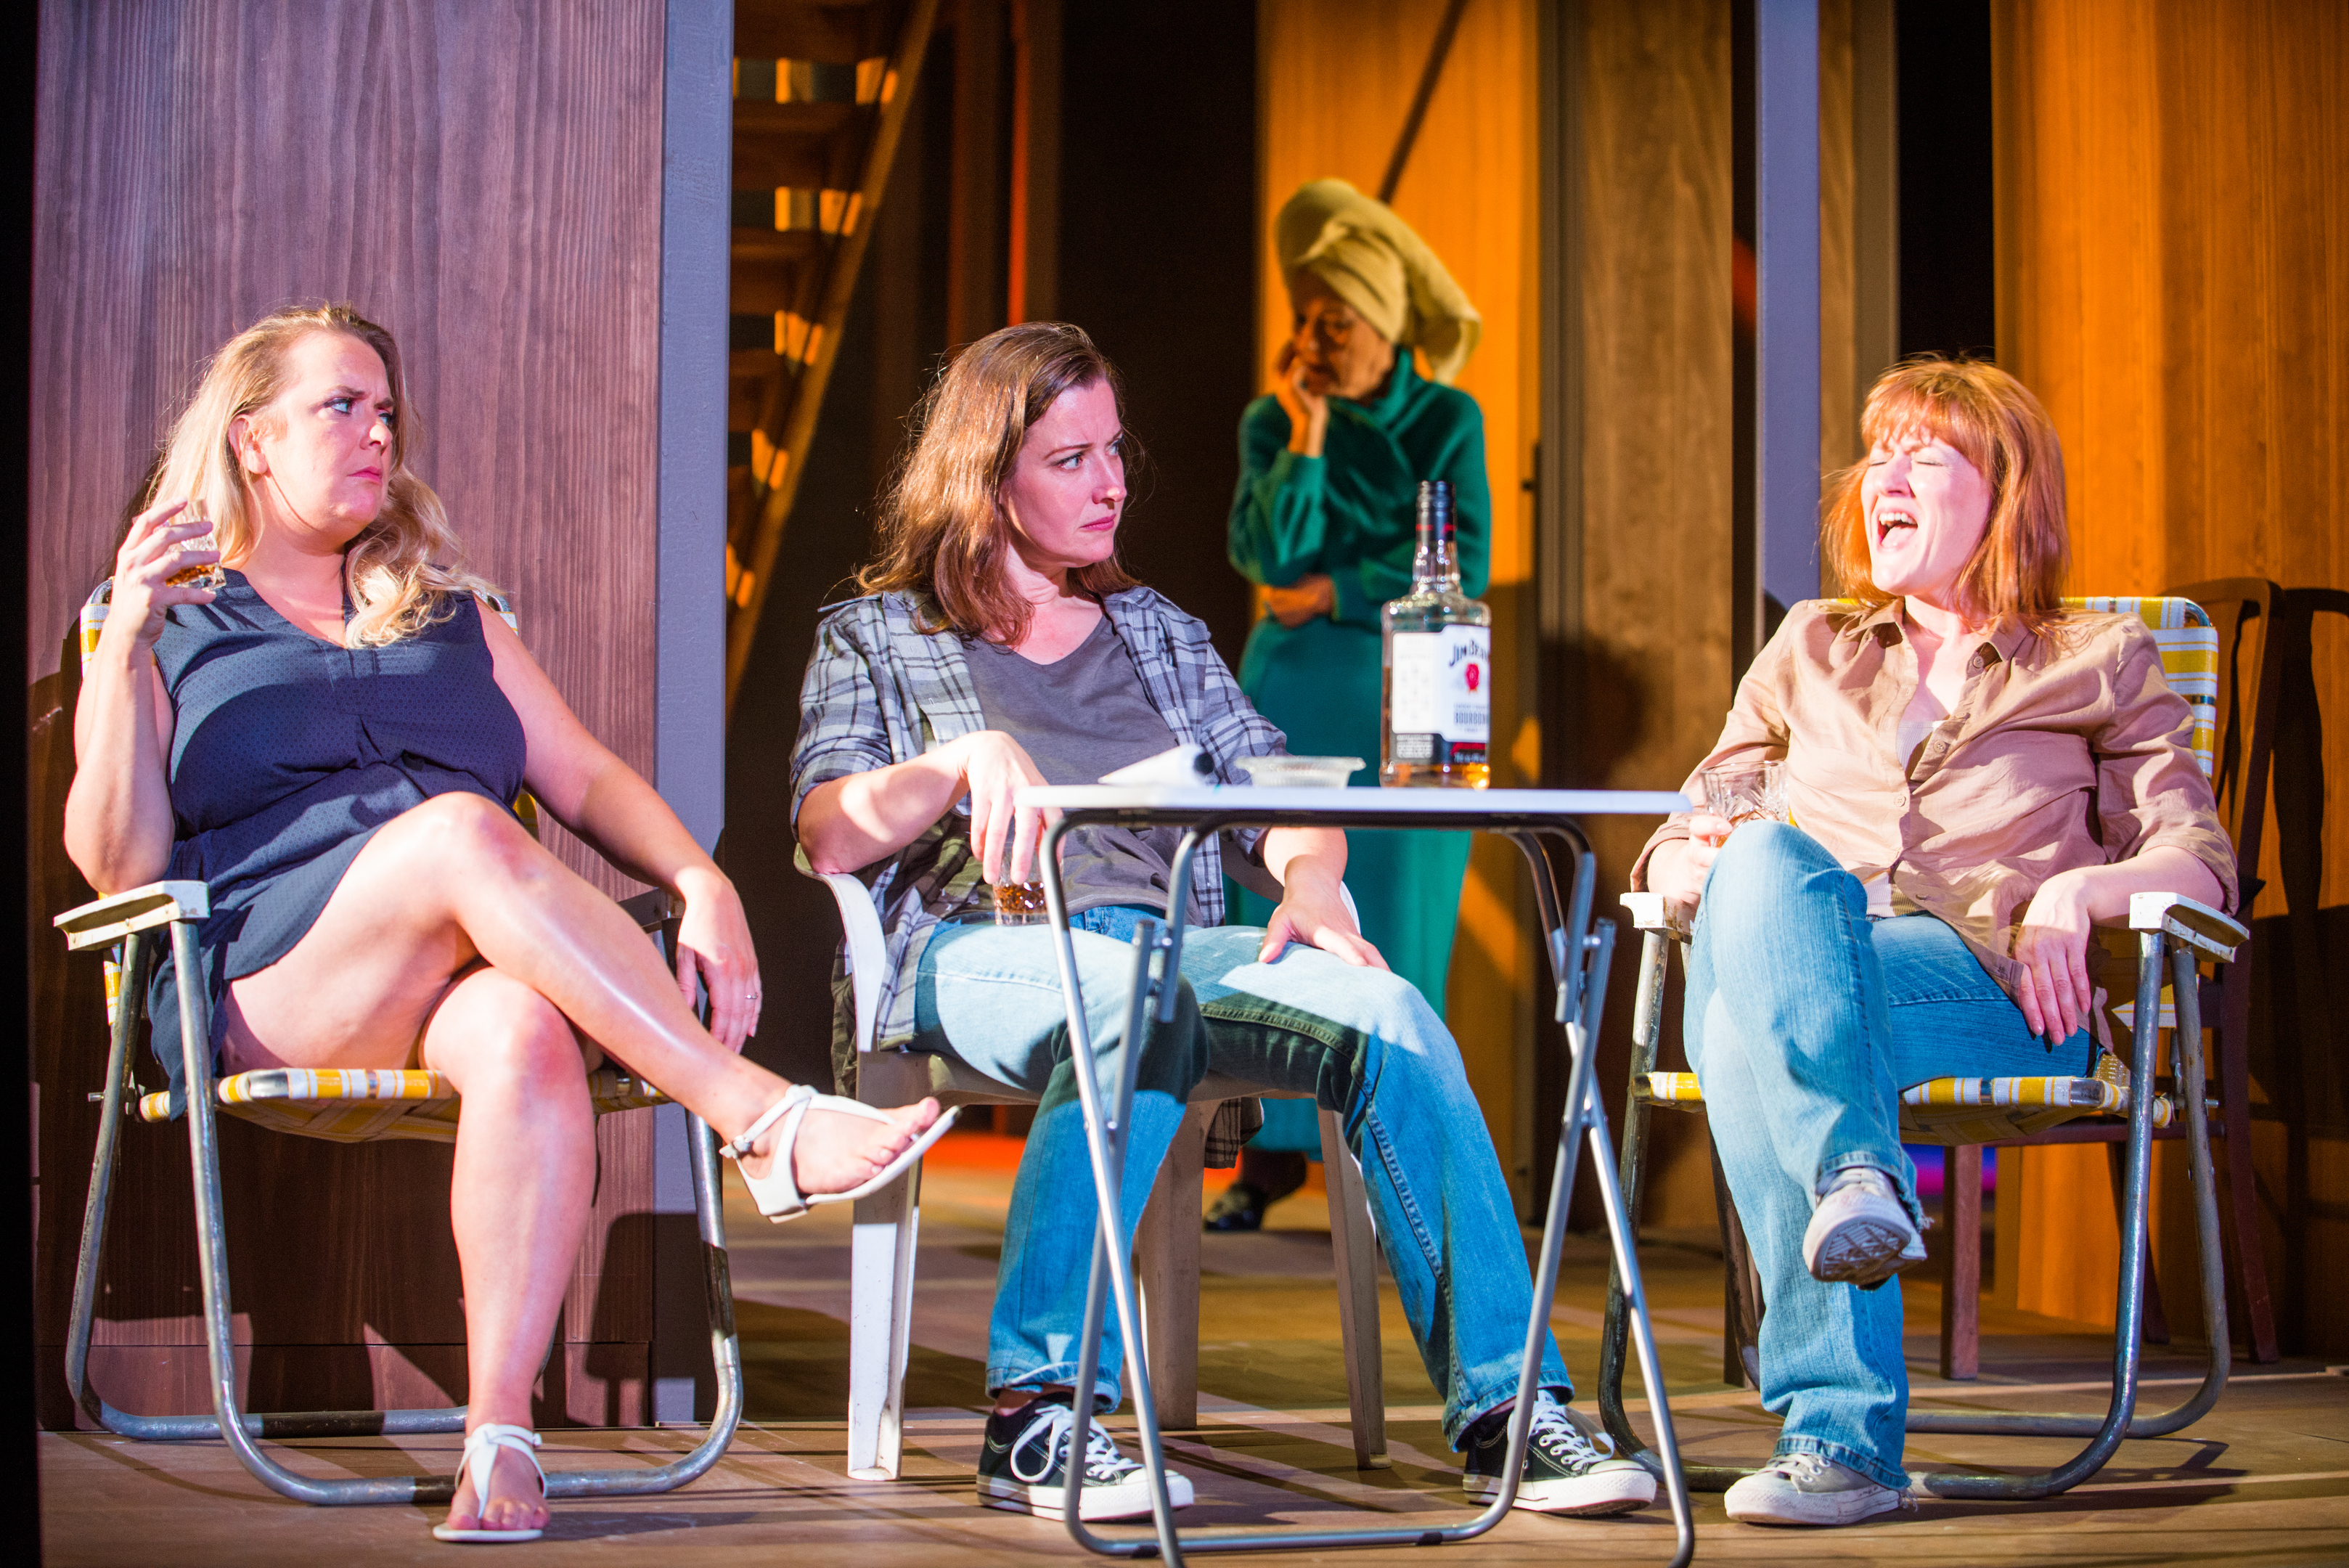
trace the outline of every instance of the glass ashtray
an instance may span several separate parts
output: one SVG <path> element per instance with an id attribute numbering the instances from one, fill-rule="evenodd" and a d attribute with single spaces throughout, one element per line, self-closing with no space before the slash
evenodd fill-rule
<path id="1" fill-rule="evenodd" d="M 1252 784 L 1261 787 L 1345 787 L 1350 775 L 1367 765 L 1358 757 L 1304 756 L 1285 754 L 1236 758 L 1237 765 L 1249 775 Z"/>

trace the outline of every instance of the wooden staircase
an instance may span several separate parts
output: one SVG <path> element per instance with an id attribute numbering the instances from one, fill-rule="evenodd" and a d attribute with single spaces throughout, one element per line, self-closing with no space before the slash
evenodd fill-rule
<path id="1" fill-rule="evenodd" d="M 742 677 L 854 290 L 937 11 L 938 0 L 738 0 L 736 12 L 729 468 L 727 693 L 729 711 Z"/>

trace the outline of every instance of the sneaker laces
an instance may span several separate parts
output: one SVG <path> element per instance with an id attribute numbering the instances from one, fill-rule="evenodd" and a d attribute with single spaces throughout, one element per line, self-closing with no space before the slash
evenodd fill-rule
<path id="1" fill-rule="evenodd" d="M 1826 1477 L 1834 1462 L 1816 1452 L 1806 1450 L 1775 1457 L 1759 1473 L 1775 1472 L 1787 1478 L 1800 1490 L 1809 1490 L 1807 1484 Z M 1918 1506 L 1913 1487 L 1888 1488 L 1861 1473 L 1858 1478 L 1864 1482 L 1895 1493 L 1899 1511 L 1913 1512 Z"/>
<path id="2" fill-rule="evenodd" d="M 1568 1472 L 1579 1475 L 1616 1453 L 1612 1437 L 1602 1432 L 1593 1436 L 1568 1417 L 1566 1407 L 1547 1394 L 1537 1398 L 1532 1417 L 1528 1437 L 1529 1448 L 1536 1446 Z"/>
<path id="3" fill-rule="evenodd" d="M 1098 1420 L 1089 1422 L 1084 1473 L 1084 1485 L 1114 1486 L 1142 1466 L 1121 1452 L 1106 1428 Z M 1051 1430 L 1046 1449 L 1050 1459 L 1045 1475 L 1059 1468 L 1067 1452 L 1076 1415 L 1070 1405 L 1055 1404 L 1044 1407 L 1036 1417 L 1050 1424 Z M 1031 1484 L 1040 1478 L 1019 1477 Z"/>
<path id="4" fill-rule="evenodd" d="M 1798 1451 L 1775 1457 L 1764 1468 L 1764 1471 L 1775 1471 L 1785 1477 L 1801 1488 L 1806 1483 L 1819 1480 L 1826 1474 L 1830 1461 L 1816 1452 Z"/>

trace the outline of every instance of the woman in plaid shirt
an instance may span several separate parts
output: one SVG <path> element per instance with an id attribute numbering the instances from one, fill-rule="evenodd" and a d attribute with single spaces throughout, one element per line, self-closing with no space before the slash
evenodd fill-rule
<path id="1" fill-rule="evenodd" d="M 979 1459 L 978 1496 L 988 1505 L 1060 1517 L 1094 1208 L 1050 932 L 992 923 L 991 884 L 1030 881 L 1043 818 L 1012 804 L 1021 785 L 1081 783 L 1183 741 L 1203 745 L 1226 784 L 1243 784 L 1233 759 L 1280 752 L 1283 737 L 1247 704 L 1197 621 L 1126 576 L 1116 562 L 1126 452 L 1114 370 L 1081 329 L 1031 323 L 997 332 L 962 352 L 925 402 L 915 443 L 884 506 L 878 559 L 859 580 L 869 596 L 838 607 L 821 624 L 804 691 L 792 793 L 801 850 L 813 870 L 864 875 L 884 917 L 893 971 L 875 1044 L 946 1054 L 1040 1101 L 1011 1200 L 990 1334 L 988 1381 L 997 1402 Z M 1364 1172 L 1381 1240 L 1474 1496 L 1495 1493 L 1531 1289 L 1514 1213 L 1455 1044 L 1415 989 L 1394 977 L 1356 928 L 1341 895 L 1346 836 L 1332 829 L 1279 828 L 1229 839 L 1234 876 L 1263 883 L 1280 901 L 1267 929 L 1221 927 L 1224 853 L 1201 853 L 1189 880 L 1179 1008 L 1142 1050 L 1124 1178 L 1129 1237 L 1194 1086 L 1210 1071 L 1306 1094 L 1338 1114 Z M 1077 960 L 1101 1056 L 1119 1054 L 1133 922 L 1166 909 L 1172 837 L 1104 827 L 1072 832 L 1061 849 Z M 1622 1511 L 1652 1500 L 1654 1480 L 1565 1408 L 1572 1391 L 1554 1345 L 1547 1348 L 1518 1507 L 1582 1514 Z M 1150 1507 L 1143 1472 L 1095 1426 L 1083 1463 L 1085 1519 L 1137 1518 Z M 1104 1329 L 1094 1407 L 1116 1405 L 1121 1349 L 1113 1320 Z M 1169 1485 L 1178 1507 L 1194 1494 L 1179 1475 Z"/>

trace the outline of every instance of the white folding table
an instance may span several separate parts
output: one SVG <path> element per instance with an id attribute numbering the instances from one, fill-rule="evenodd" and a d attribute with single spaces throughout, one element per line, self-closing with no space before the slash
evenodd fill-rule
<path id="1" fill-rule="evenodd" d="M 1649 791 L 1168 787 L 1087 785 L 1023 787 L 1016 803 L 1061 814 L 1043 834 L 1039 856 L 1065 996 L 1070 1041 L 1100 1212 L 1078 1371 L 1073 1457 L 1086 1451 L 1107 1290 L 1120 1318 L 1144 1465 L 1152 1485 L 1154 1533 L 1117 1538 L 1100 1535 L 1081 1520 L 1081 1464 L 1071 1462 L 1065 1511 L 1070 1534 L 1090 1552 L 1122 1558 L 1161 1556 L 1171 1565 L 1191 1552 L 1451 1544 L 1480 1537 L 1510 1511 L 1528 1440 L 1532 1400 L 1520 1397 L 1511 1417 L 1502 1491 L 1474 1518 L 1451 1527 L 1176 1531 L 1166 1489 L 1164 1457 L 1144 1357 L 1134 1279 L 1116 1227 L 1137 1049 L 1123 1051 L 1119 1083 L 1106 1090 L 1098 1083 L 1058 862 L 1058 846 L 1070 829 L 1088 824 L 1184 827 L 1168 887 L 1187 890 L 1191 860 L 1206 836 L 1230 827 L 1454 828 L 1499 833 L 1518 846 L 1531 868 L 1572 1064 L 1518 1385 L 1534 1387 L 1557 1277 L 1580 1140 L 1587 1137 L 1656 1429 L 1656 1444 L 1678 1535 L 1672 1568 L 1684 1568 L 1694 1552 L 1694 1527 L 1636 1255 L 1633 1224 L 1624 1204 L 1593 1067 L 1614 932 L 1613 921 L 1590 919 L 1597 861 L 1576 818 L 1610 815 L 1660 816 L 1686 808 L 1677 793 Z M 1172 1022 L 1178 986 L 1184 899 L 1178 890 L 1164 924 L 1144 919 L 1138 933 L 1124 1039 L 1138 1045 L 1151 1019 Z M 1571 854 L 1570 888 L 1560 879 L 1560 848 Z"/>

